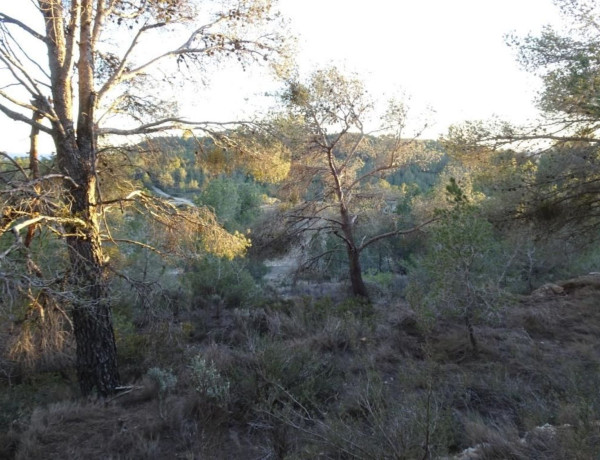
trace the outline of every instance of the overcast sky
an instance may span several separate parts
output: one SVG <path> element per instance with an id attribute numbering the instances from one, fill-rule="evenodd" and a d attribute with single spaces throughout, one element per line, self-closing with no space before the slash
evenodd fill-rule
<path id="1" fill-rule="evenodd" d="M 518 121 L 534 115 L 532 102 L 539 85 L 537 79 L 521 70 L 515 60 L 514 52 L 505 43 L 504 35 L 514 31 L 521 34 L 539 31 L 544 24 L 558 22 L 558 13 L 551 0 L 280 0 L 281 11 L 291 22 L 291 29 L 299 38 L 298 64 L 305 75 L 319 67 L 337 65 L 362 77 L 373 95 L 391 96 L 401 91 L 410 94 L 416 111 L 426 106 L 433 108 L 435 125 L 428 135 L 433 137 L 445 132 L 448 125 L 468 119 L 481 119 L 496 115 Z M 269 104 L 264 94 L 274 87 L 264 74 L 256 71 L 244 73 L 238 70 L 218 73 L 204 91 L 197 91 L 195 101 L 189 98 L 184 106 L 190 115 L 219 120 L 246 118 L 252 113 L 254 106 Z M 16 153 L 27 151 L 28 128 L 1 120 L 0 127 L 3 133 L 0 150 Z M 0 11 L 14 10 L 27 2 L 23 0 L 0 0 Z"/>
<path id="2" fill-rule="evenodd" d="M 449 124 L 468 119 L 487 118 L 494 114 L 504 117 L 519 120 L 533 114 L 532 101 L 539 86 L 539 81 L 519 68 L 512 50 L 505 44 L 505 34 L 513 32 L 523 34 L 539 31 L 545 23 L 558 23 L 558 12 L 551 0 L 355 0 L 282 0 L 283 11 L 291 18 L 293 26 L 301 33 L 299 62 L 305 68 L 315 65 L 325 65 L 332 62 L 345 64 L 347 68 L 359 72 L 368 82 L 373 92 L 391 92 L 399 87 L 412 95 L 416 105 L 430 105 L 437 111 L 436 131 L 445 132 Z"/>

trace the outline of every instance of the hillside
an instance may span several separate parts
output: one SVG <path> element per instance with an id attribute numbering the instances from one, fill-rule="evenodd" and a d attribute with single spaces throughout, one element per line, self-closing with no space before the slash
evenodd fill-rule
<path id="1" fill-rule="evenodd" d="M 486 326 L 476 326 L 481 348 L 476 355 L 471 351 L 464 326 L 459 320 L 450 320 L 425 335 L 405 301 L 381 297 L 372 307 L 349 299 L 337 301 L 302 298 L 266 302 L 262 308 L 225 310 L 217 317 L 212 311 L 182 313 L 166 331 L 147 325 L 146 334 L 120 344 L 128 388 L 109 400 L 73 400 L 76 384 L 72 376 L 48 373 L 2 390 L 3 458 L 33 459 L 72 458 L 199 458 L 222 459 L 293 458 L 375 458 L 538 459 L 592 458 L 600 447 L 599 398 L 600 275 L 587 275 L 547 285 L 515 300 Z M 155 363 L 155 369 L 136 379 L 148 362 Z M 144 339 L 163 333 L 164 340 L 159 344 Z"/>

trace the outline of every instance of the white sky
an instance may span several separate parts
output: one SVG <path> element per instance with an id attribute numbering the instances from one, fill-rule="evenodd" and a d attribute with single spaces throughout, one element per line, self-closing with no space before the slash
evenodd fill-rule
<path id="1" fill-rule="evenodd" d="M 398 88 L 405 90 L 417 106 L 431 105 L 436 111 L 436 125 L 433 134 L 445 132 L 449 124 L 460 122 L 466 119 L 481 119 L 496 115 L 518 121 L 534 115 L 533 102 L 540 81 L 519 68 L 512 50 L 505 43 L 505 34 L 515 31 L 521 34 L 539 31 L 544 24 L 557 23 L 559 19 L 558 12 L 550 0 L 282 0 L 283 9 L 301 35 L 301 53 L 298 60 L 306 67 L 340 63 L 364 77 L 373 93 L 391 93 Z"/>
<path id="2" fill-rule="evenodd" d="M 504 35 L 513 31 L 523 33 L 539 31 L 544 24 L 558 22 L 558 13 L 551 0 L 280 0 L 281 12 L 291 20 L 291 28 L 299 37 L 298 62 L 303 73 L 334 64 L 360 75 L 373 95 L 391 96 L 402 90 L 411 95 L 416 110 L 429 105 L 434 109 L 435 127 L 427 134 L 432 137 L 445 132 L 450 124 L 469 119 L 484 119 L 494 115 L 520 122 L 534 115 L 532 102 L 539 84 L 536 78 L 519 69 L 512 51 L 505 43 Z M 217 73 L 206 89 L 186 98 L 187 115 L 197 119 L 228 120 L 244 118 L 251 114 L 256 104 L 263 106 L 268 103 L 264 93 L 273 88 L 273 83 L 260 71 L 242 72 L 238 68 Z M 5 120 L 0 113 L 0 150 L 16 153 L 25 152 L 28 146 L 28 128 Z M 16 0 L 0 0 L 0 11 L 16 10 Z M 29 2 L 17 0 L 21 5 Z"/>

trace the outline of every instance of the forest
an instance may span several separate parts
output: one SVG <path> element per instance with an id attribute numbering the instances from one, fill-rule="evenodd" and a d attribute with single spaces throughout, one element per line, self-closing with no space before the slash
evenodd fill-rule
<path id="1" fill-rule="evenodd" d="M 300 73 L 294 58 L 294 43 L 274 0 L 39 0 L 31 2 L 38 17 L 30 23 L 0 10 L 0 113 L 29 127 L 30 136 L 21 156 L 0 150 L 0 458 L 13 459 L 553 459 L 588 459 L 600 456 L 600 250 L 597 246 L 600 222 L 600 89 L 600 8 L 591 0 L 555 0 L 569 28 L 506 38 L 523 68 L 542 82 L 537 104 L 544 117 L 524 126 L 497 119 L 465 121 L 438 138 L 427 138 L 427 122 L 413 118 L 408 102 L 396 98 L 382 102 L 358 76 L 333 66 Z M 267 68 L 281 83 L 268 114 L 242 121 L 221 122 L 194 120 L 179 113 L 173 90 L 182 81 L 197 82 L 208 68 L 230 62 Z M 42 138 L 52 139 L 53 154 L 41 151 Z"/>

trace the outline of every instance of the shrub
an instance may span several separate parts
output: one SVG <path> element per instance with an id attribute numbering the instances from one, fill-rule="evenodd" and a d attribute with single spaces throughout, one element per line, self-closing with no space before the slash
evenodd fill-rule
<path id="1" fill-rule="evenodd" d="M 507 266 L 507 260 L 500 244 L 494 233 L 492 224 L 478 214 L 477 208 L 463 202 L 452 210 L 443 214 L 442 218 L 432 229 L 428 239 L 425 254 L 417 260 L 411 272 L 411 280 L 408 287 L 407 297 L 413 308 L 420 312 L 423 323 L 430 326 L 439 317 L 450 315 L 460 316 L 466 325 L 473 350 L 477 352 L 477 343 L 473 330 L 473 322 L 478 317 L 489 313 L 498 308 L 502 293 L 499 287 Z"/>
<path id="2" fill-rule="evenodd" d="M 162 398 L 176 386 L 177 382 L 177 377 L 173 374 L 171 370 L 166 370 L 158 367 L 154 367 L 148 370 L 147 375 L 151 380 L 157 384 L 159 393 L 159 397 Z"/>
<path id="3" fill-rule="evenodd" d="M 187 275 L 187 281 L 194 296 L 203 298 L 210 297 L 221 299 L 226 307 L 237 307 L 254 303 L 260 294 L 252 275 L 243 262 L 239 260 L 228 261 L 212 256 L 208 256 L 195 264 Z"/>
<path id="4" fill-rule="evenodd" d="M 230 386 L 230 381 L 219 372 L 213 362 L 207 362 L 201 355 L 195 355 L 192 359 L 189 367 L 191 371 L 194 389 L 202 396 L 221 405 L 225 405 L 229 402 Z"/>

